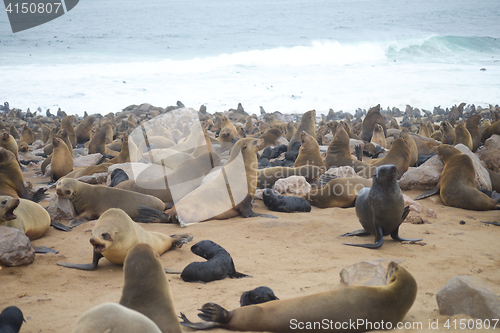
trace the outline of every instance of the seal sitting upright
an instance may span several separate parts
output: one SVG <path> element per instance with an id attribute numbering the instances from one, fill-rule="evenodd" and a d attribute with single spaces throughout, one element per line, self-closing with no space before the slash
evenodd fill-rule
<path id="1" fill-rule="evenodd" d="M 378 167 L 375 171 L 371 188 L 364 188 L 359 192 L 355 202 L 356 215 L 364 229 L 359 230 L 341 235 L 344 236 L 364 236 L 370 234 L 375 235 L 375 243 L 371 244 L 353 244 L 349 243 L 344 245 L 349 245 L 370 248 L 378 248 L 382 246 L 383 242 L 383 236 L 390 235 L 394 240 L 403 241 L 420 241 L 423 239 L 404 239 L 399 236 L 399 228 L 409 212 L 409 206 L 404 207 L 404 201 L 402 192 L 396 181 L 397 173 L 397 168 L 393 165 L 389 164 Z"/>

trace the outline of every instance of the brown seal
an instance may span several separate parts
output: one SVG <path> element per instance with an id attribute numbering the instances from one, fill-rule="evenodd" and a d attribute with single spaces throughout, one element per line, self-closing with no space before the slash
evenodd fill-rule
<path id="1" fill-rule="evenodd" d="M 225 151 L 231 149 L 235 142 L 237 141 L 236 136 L 233 131 L 230 128 L 226 127 L 219 132 L 219 140 L 222 151 Z"/>
<path id="2" fill-rule="evenodd" d="M 20 166 L 14 154 L 10 151 L 0 146 L 0 195 L 9 195 L 16 198 L 21 198 L 30 199 L 30 196 L 26 189 L 24 184 L 24 180 Z"/>
<path id="3" fill-rule="evenodd" d="M 176 314 L 172 293 L 161 262 L 157 256 L 157 252 L 148 244 L 138 244 L 129 252 L 125 260 L 124 267 L 124 285 L 121 298 L 119 302 L 120 304 L 145 315 L 156 323 L 163 333 L 182 333 L 181 327 Z"/>
<path id="4" fill-rule="evenodd" d="M 0 147 L 2 147 L 10 151 L 15 155 L 15 159 L 18 160 L 18 146 L 13 136 L 6 132 L 2 132 L 0 135 Z"/>
<path id="5" fill-rule="evenodd" d="M 454 127 L 448 122 L 446 121 L 441 123 L 440 129 L 443 134 L 443 138 L 442 143 L 447 144 L 455 144 L 456 136 Z"/>
<path id="6" fill-rule="evenodd" d="M 9 129 L 10 133 L 14 138 L 14 139 L 19 140 L 20 138 L 19 134 L 15 126 L 12 124 Z"/>
<path id="7" fill-rule="evenodd" d="M 62 139 L 53 137 L 53 152 L 51 156 L 51 171 L 52 175 L 51 180 L 53 182 L 73 171 L 73 158 L 71 154 L 67 145 Z"/>
<path id="8" fill-rule="evenodd" d="M 110 163 L 104 163 L 97 165 L 93 165 L 86 167 L 82 167 L 74 170 L 63 177 L 66 178 L 71 178 L 76 179 L 80 177 L 86 176 L 90 176 L 96 173 L 100 173 L 107 172 L 109 167 L 109 166 L 113 165 Z"/>
<path id="9" fill-rule="evenodd" d="M 415 301 L 417 290 L 417 284 L 414 278 L 406 269 L 394 262 L 390 262 L 387 270 L 385 286 L 351 286 L 320 293 L 283 300 L 275 300 L 264 303 L 241 307 L 229 312 L 215 303 L 207 303 L 202 306 L 199 317 L 208 322 L 192 323 L 181 312 L 181 325 L 195 329 L 224 328 L 229 330 L 246 331 L 289 332 L 308 330 L 312 332 L 363 332 L 370 329 L 370 325 L 374 323 L 386 323 L 385 329 L 393 328 L 403 320 Z M 339 329 L 336 323 L 349 323 L 351 322 L 360 323 L 353 328 Z"/>
<path id="10" fill-rule="evenodd" d="M 413 133 L 409 133 L 411 137 L 415 143 L 417 147 L 418 155 L 431 155 L 435 153 L 435 148 L 440 145 L 440 143 L 433 139 L 429 138 Z"/>
<path id="11" fill-rule="evenodd" d="M 257 188 L 272 188 L 275 182 L 279 179 L 285 178 L 296 175 L 305 177 L 307 182 L 311 182 L 315 180 L 325 172 L 325 168 L 312 165 L 304 165 L 299 167 L 271 167 L 258 170 L 257 180 Z"/>
<path id="12" fill-rule="evenodd" d="M 482 133 L 481 140 L 483 143 L 494 134 L 500 135 L 500 121 L 496 121 L 484 129 Z"/>
<path id="13" fill-rule="evenodd" d="M 66 129 L 67 132 L 72 146 L 75 146 L 77 143 L 75 128 L 73 126 L 72 122 L 73 116 L 65 116 L 61 121 L 61 130 Z"/>
<path id="14" fill-rule="evenodd" d="M 325 162 L 327 169 L 332 167 L 349 166 L 353 167 L 356 172 L 364 170 L 369 165 L 365 163 L 356 159 L 351 155 L 350 150 L 349 142 L 350 140 L 344 126 L 338 126 L 335 136 L 329 145 L 326 153 Z"/>
<path id="15" fill-rule="evenodd" d="M 316 139 L 305 131 L 300 132 L 300 138 L 301 144 L 298 155 L 294 163 L 294 167 L 299 167 L 303 165 L 315 165 L 320 167 L 325 166 L 325 164 L 321 155 L 319 145 Z"/>
<path id="16" fill-rule="evenodd" d="M 279 128 L 273 128 L 268 130 L 257 138 L 262 139 L 264 140 L 264 144 L 262 148 L 263 149 L 269 146 L 273 146 L 276 145 L 276 140 L 280 138 L 282 133 L 281 129 Z"/>
<path id="17" fill-rule="evenodd" d="M 151 180 L 128 180 L 120 183 L 115 187 L 123 189 L 154 196 L 160 199 L 165 203 L 173 203 L 174 201 L 170 188 L 175 188 L 175 199 L 178 200 L 185 196 L 200 185 L 205 175 L 214 167 L 220 165 L 220 156 L 215 153 L 205 153 L 195 158 L 187 160 L 183 162 L 171 173 L 163 177 L 159 177 Z"/>
<path id="18" fill-rule="evenodd" d="M 95 117 L 91 116 L 87 116 L 81 123 L 76 126 L 75 131 L 77 142 L 78 143 L 84 143 L 90 140 L 90 136 L 95 118 Z"/>
<path id="19" fill-rule="evenodd" d="M 25 142 L 20 142 L 18 145 L 18 151 L 21 152 L 28 152 L 29 148 L 28 144 Z"/>
<path id="20" fill-rule="evenodd" d="M 100 259 L 104 257 L 114 264 L 123 265 L 128 254 L 136 245 L 141 243 L 148 244 L 158 256 L 169 250 L 176 247 L 180 247 L 184 244 L 190 241 L 192 237 L 186 234 L 169 236 L 158 232 L 149 232 L 145 230 L 138 224 L 133 221 L 123 210 L 116 208 L 110 208 L 102 214 L 95 224 L 90 241 L 94 249 L 93 254 L 93 262 L 89 264 L 56 263 L 61 266 L 85 270 L 92 270 L 96 269 Z"/>
<path id="21" fill-rule="evenodd" d="M 371 178 L 374 174 L 375 168 L 387 164 L 391 164 L 396 166 L 398 175 L 397 174 L 397 179 L 401 178 L 402 175 L 408 170 L 410 163 L 411 156 L 411 152 L 410 148 L 403 138 L 400 137 L 394 141 L 389 151 L 386 156 L 377 159 L 373 159 L 369 161 L 370 167 L 364 170 L 359 174 L 366 178 Z"/>
<path id="22" fill-rule="evenodd" d="M 27 124 L 24 124 L 19 142 L 19 143 L 24 142 L 28 144 L 28 145 L 34 142 L 34 136 L 32 131 L 28 126 Z"/>
<path id="23" fill-rule="evenodd" d="M 247 217 L 261 216 L 266 217 L 275 217 L 267 214 L 257 214 L 252 211 L 251 202 L 256 191 L 258 163 L 256 153 L 264 143 L 263 139 L 245 138 L 237 141 L 233 147 L 227 162 L 216 177 L 210 181 L 195 189 L 175 204 L 175 206 L 164 213 L 148 209 L 134 220 L 141 222 L 157 222 L 170 223 L 177 222 L 182 225 L 215 219 L 226 219 L 240 215 Z"/>
<path id="24" fill-rule="evenodd" d="M 119 154 L 115 157 L 110 160 L 109 159 L 109 163 L 115 164 L 120 163 L 125 163 L 130 162 L 129 145 L 128 146 L 129 141 L 129 137 L 127 133 L 124 133 L 121 140 L 121 149 Z"/>
<path id="25" fill-rule="evenodd" d="M 466 120 L 466 128 L 469 132 L 471 136 L 473 142 L 473 146 L 472 151 L 475 152 L 479 147 L 481 143 L 481 134 L 479 130 L 479 124 L 483 116 L 476 114 L 471 116 Z"/>
<path id="26" fill-rule="evenodd" d="M 415 198 L 415 200 L 421 199 L 440 193 L 440 197 L 444 205 L 459 208 L 479 211 L 496 209 L 499 202 L 500 198 L 493 199 L 476 188 L 475 179 L 475 172 L 473 163 L 470 157 L 453 146 L 442 144 L 437 149 L 437 154 L 443 161 L 445 165 L 437 185 L 434 189 L 424 193 Z"/>
<path id="27" fill-rule="evenodd" d="M 463 144 L 468 147 L 472 152 L 473 148 L 473 141 L 471 136 L 469 132 L 462 122 L 456 125 L 455 130 L 456 137 L 455 141 L 455 145 L 459 144 Z"/>
<path id="28" fill-rule="evenodd" d="M 89 151 L 89 154 L 101 153 L 103 155 L 107 153 L 106 148 L 106 139 L 108 131 L 110 129 L 111 125 L 108 124 L 110 123 L 105 123 L 104 126 L 99 129 L 91 140 L 88 147 Z"/>
<path id="29" fill-rule="evenodd" d="M 370 143 L 375 143 L 384 148 L 387 148 L 386 138 L 385 136 L 383 127 L 379 124 L 375 124 L 373 131 L 373 132 Z"/>
<path id="30" fill-rule="evenodd" d="M 344 208 L 349 207 L 353 207 L 358 193 L 363 187 L 371 187 L 372 181 L 361 177 L 348 177 L 344 178 L 336 178 L 331 180 L 321 189 L 313 187 L 309 193 L 304 196 L 311 205 L 321 208 L 339 207 Z"/>
<path id="31" fill-rule="evenodd" d="M 293 136 L 290 141 L 288 146 L 288 150 L 290 150 L 293 144 L 294 143 L 300 140 L 300 135 L 302 131 L 304 131 L 310 135 L 314 137 L 315 137 L 315 122 L 316 112 L 315 110 L 311 110 L 303 114 L 300 122 Z"/>
<path id="32" fill-rule="evenodd" d="M 414 139 L 412 135 L 410 135 L 408 129 L 405 128 L 405 129 L 401 131 L 400 136 L 406 143 L 410 149 L 410 162 L 409 166 L 415 166 L 416 163 L 418 159 L 419 151 L 418 153 L 418 148 Z"/>
<path id="33" fill-rule="evenodd" d="M 90 185 L 70 178 L 64 178 L 59 180 L 56 186 L 56 192 L 61 197 L 67 198 L 73 203 L 77 217 L 70 222 L 70 226 L 75 226 L 97 218 L 110 208 L 119 208 L 124 210 L 130 217 L 136 217 L 140 205 L 162 210 L 166 207 L 160 199 L 152 196 L 121 189 Z"/>
<path id="34" fill-rule="evenodd" d="M 160 333 L 162 332 L 154 322 L 144 315 L 119 304 L 107 302 L 95 307 L 84 313 L 77 322 L 72 332 L 77 333 L 113 332 L 130 333 L 142 332 L 143 333 Z"/>
<path id="35" fill-rule="evenodd" d="M 293 121 L 289 121 L 287 125 L 286 134 L 285 136 L 287 140 L 291 140 L 295 134 L 296 130 L 295 126 L 295 122 Z"/>
<path id="36" fill-rule="evenodd" d="M 362 127 L 362 131 L 359 139 L 370 142 L 376 123 L 383 127 L 384 137 L 387 137 L 387 130 L 385 122 L 380 112 L 380 104 L 370 108 L 363 120 Z"/>
<path id="37" fill-rule="evenodd" d="M 51 219 L 47 211 L 40 205 L 32 201 L 26 199 L 14 198 L 10 196 L 2 195 L 0 197 L 0 225 L 15 228 L 21 230 L 31 240 L 37 239 L 44 235 L 51 225 Z"/>

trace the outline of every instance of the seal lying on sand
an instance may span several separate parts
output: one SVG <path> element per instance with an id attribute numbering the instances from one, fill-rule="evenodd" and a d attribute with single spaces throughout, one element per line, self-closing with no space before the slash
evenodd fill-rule
<path id="1" fill-rule="evenodd" d="M 94 248 L 93 255 L 93 262 L 89 264 L 56 263 L 61 266 L 85 270 L 93 270 L 97 268 L 98 261 L 103 257 L 115 264 L 122 265 L 128 253 L 136 245 L 140 243 L 145 243 L 150 245 L 159 256 L 174 247 L 182 247 L 182 245 L 190 241 L 193 238 L 186 234 L 169 236 L 158 232 L 148 232 L 141 227 L 136 223 L 121 209 L 111 208 L 101 215 L 93 229 L 90 241 Z"/>
<path id="2" fill-rule="evenodd" d="M 363 188 L 359 192 L 355 202 L 356 215 L 364 229 L 359 230 L 342 235 L 343 236 L 362 236 L 371 234 L 375 236 L 375 243 L 371 244 L 353 244 L 349 243 L 344 245 L 349 245 L 370 248 L 378 248 L 382 246 L 383 242 L 383 236 L 390 235 L 394 240 L 401 241 L 419 241 L 422 239 L 404 239 L 399 236 L 399 228 L 409 212 L 409 206 L 404 207 L 404 201 L 402 192 L 396 181 L 397 173 L 397 168 L 393 165 L 384 165 L 376 168 L 371 188 Z"/>
<path id="3" fill-rule="evenodd" d="M 274 292 L 270 288 L 265 286 L 261 286 L 249 291 L 243 293 L 240 299 L 240 306 L 245 306 L 255 304 L 259 304 L 267 302 L 273 300 L 279 300 L 279 298 L 275 296 Z"/>
<path id="4" fill-rule="evenodd" d="M 246 331 L 296 332 L 300 325 L 311 324 L 310 331 L 319 332 L 331 332 L 340 330 L 334 330 L 333 323 L 355 322 L 360 324 L 353 329 L 342 330 L 346 332 L 363 332 L 370 329 L 369 323 L 386 323 L 386 328 L 395 327 L 397 323 L 402 321 L 413 304 L 417 293 L 417 283 L 411 274 L 405 269 L 393 261 L 388 266 L 385 286 L 352 286 L 333 290 L 321 293 L 284 300 L 276 300 L 260 304 L 241 307 L 229 312 L 215 303 L 207 303 L 202 306 L 199 317 L 208 322 L 192 323 L 181 312 L 181 325 L 196 329 L 224 328 L 229 330 Z M 326 319 L 333 324 L 324 326 L 319 324 L 324 323 Z"/>

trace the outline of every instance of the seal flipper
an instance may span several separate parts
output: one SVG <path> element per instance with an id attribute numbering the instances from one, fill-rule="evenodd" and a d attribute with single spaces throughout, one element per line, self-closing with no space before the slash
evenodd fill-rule
<path id="1" fill-rule="evenodd" d="M 63 224 L 59 222 L 57 222 L 51 219 L 51 224 L 49 225 L 54 227 L 54 228 L 59 230 L 68 232 L 72 231 L 72 228 Z"/>
<path id="2" fill-rule="evenodd" d="M 88 264 L 77 264 L 58 262 L 56 263 L 57 265 L 69 268 L 73 268 L 83 270 L 94 270 L 97 268 L 99 260 L 104 256 L 101 253 L 94 251 L 93 255 L 93 259 L 92 263 Z"/>
<path id="3" fill-rule="evenodd" d="M 372 244 L 361 244 L 345 243 L 342 244 L 346 245 L 355 246 L 359 247 L 363 247 L 367 248 L 374 249 L 380 248 L 383 244 L 383 228 L 380 226 L 376 226 L 375 229 L 375 242 Z"/>
<path id="4" fill-rule="evenodd" d="M 219 305 L 214 303 L 205 303 L 200 310 L 202 312 L 197 315 L 201 318 L 206 321 L 224 324 L 228 323 L 230 319 L 230 312 L 225 309 Z"/>
<path id="5" fill-rule="evenodd" d="M 440 191 L 439 185 L 438 185 L 433 189 L 422 194 L 418 196 L 413 200 L 418 200 L 426 198 L 439 193 Z"/>
<path id="6" fill-rule="evenodd" d="M 41 253 L 39 254 L 46 253 L 51 253 L 58 254 L 59 252 L 53 249 L 43 246 L 38 246 L 40 247 L 35 247 L 33 248 L 36 254 L 37 253 Z"/>
<path id="7" fill-rule="evenodd" d="M 398 235 L 399 229 L 399 225 L 391 234 L 391 236 L 394 240 L 399 241 L 403 241 L 414 242 L 421 241 L 424 239 L 406 239 L 402 238 Z"/>
<path id="8" fill-rule="evenodd" d="M 238 205 L 234 208 L 240 212 L 240 214 L 246 218 L 253 217 L 260 217 L 275 218 L 279 218 L 275 216 L 270 214 L 261 214 L 253 212 L 251 205 L 252 197 L 248 194 L 243 201 L 238 204 Z"/>
<path id="9" fill-rule="evenodd" d="M 201 322 L 195 323 L 191 322 L 181 311 L 179 319 L 180 318 L 183 320 L 179 323 L 183 326 L 197 330 L 206 330 L 214 328 L 221 328 L 222 326 L 221 324 L 214 322 Z"/>
<path id="10" fill-rule="evenodd" d="M 162 211 L 150 207 L 144 206 L 139 206 L 138 213 L 133 219 L 135 222 L 144 223 L 175 223 L 170 216 Z"/>
<path id="11" fill-rule="evenodd" d="M 361 145 L 356 145 L 355 148 L 356 157 L 358 161 L 362 161 L 363 153 L 363 151 Z"/>
<path id="12" fill-rule="evenodd" d="M 252 278 L 253 276 L 238 272 L 235 271 L 235 273 L 231 274 L 228 275 L 229 278 L 233 278 L 233 279 L 235 278 L 240 279 L 238 278 L 243 278 L 247 277 Z"/>
<path id="13" fill-rule="evenodd" d="M 341 237 L 348 236 L 367 236 L 372 235 L 369 232 L 364 229 L 360 229 L 358 230 L 357 230 L 340 235 Z"/>
<path id="14" fill-rule="evenodd" d="M 69 222 L 69 227 L 73 228 L 79 225 L 89 222 L 90 219 L 84 215 L 80 215 L 73 219 Z"/>
<path id="15" fill-rule="evenodd" d="M 48 189 L 41 188 L 37 190 L 30 199 L 32 201 L 36 203 L 37 203 L 47 198 L 47 194 L 45 193 L 47 190 Z"/>

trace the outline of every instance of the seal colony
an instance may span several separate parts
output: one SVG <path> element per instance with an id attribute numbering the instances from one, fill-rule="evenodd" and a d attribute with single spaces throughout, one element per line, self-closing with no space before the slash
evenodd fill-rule
<path id="1" fill-rule="evenodd" d="M 395 240 L 404 241 L 400 236 L 400 226 L 425 239 L 423 228 L 402 223 L 410 209 L 404 205 L 396 178 L 402 178 L 421 161 L 436 153 L 445 165 L 438 185 L 443 205 L 455 206 L 447 198 L 451 197 L 448 187 L 453 184 L 455 191 L 465 194 L 460 203 L 477 196 L 480 204 L 462 208 L 473 210 L 498 208 L 498 198 L 495 193 L 477 190 L 470 180 L 470 167 L 463 175 L 449 169 L 446 152 L 455 148 L 450 144 L 461 143 L 475 151 L 483 151 L 486 140 L 495 139 L 500 115 L 498 107 L 479 109 L 471 106 L 459 113 L 437 109 L 432 112 L 409 108 L 403 113 L 396 109 L 382 110 L 379 105 L 370 109 L 365 119 L 362 110 L 354 116 L 334 111 L 321 117 L 313 110 L 296 117 L 278 112 L 250 115 L 240 108 L 210 115 L 204 107 L 198 111 L 182 107 L 156 108 L 149 105 L 132 106 L 117 114 L 68 116 L 62 111 L 44 116 L 13 110 L 0 114 L 0 131 L 4 128 L 0 153 L 0 171 L 14 181 L 0 180 L 0 189 L 9 204 L 32 197 L 33 188 L 25 183 L 21 165 L 43 162 L 43 154 L 51 153 L 54 160 L 43 180 L 58 179 L 54 190 L 49 190 L 56 198 L 69 199 L 77 215 L 61 221 L 74 226 L 98 219 L 72 231 L 91 239 L 93 258 L 91 264 L 57 263 L 65 267 L 94 270 L 102 257 L 127 269 L 127 258 L 137 243 L 144 245 L 136 262 L 152 263 L 149 259 L 192 240 L 188 235 L 169 236 L 176 225 L 141 225 L 133 221 L 178 223 L 182 226 L 203 221 L 216 226 L 218 219 L 226 219 L 235 225 L 243 223 L 252 229 L 265 228 L 268 237 L 279 238 L 289 215 L 296 221 L 297 213 L 277 213 L 278 219 L 268 219 L 267 208 L 280 211 L 301 211 L 305 222 L 320 212 L 326 218 L 320 223 L 332 225 L 330 232 L 321 234 L 326 243 L 342 243 L 333 229 L 348 222 L 338 220 L 335 213 L 340 209 L 355 215 L 363 227 L 362 233 L 375 235 L 374 244 L 348 244 L 370 248 L 382 247 L 383 235 L 391 235 Z M 215 304 L 202 307 L 204 319 L 214 321 L 196 328 L 219 327 L 238 330 L 288 331 L 291 327 L 278 326 L 296 305 L 278 289 L 281 301 L 267 291 L 250 298 L 270 300 L 263 304 L 251 305 L 229 312 Z M 353 318 L 361 318 L 364 306 L 380 310 L 377 318 L 390 322 L 403 321 L 415 298 L 409 297 L 393 311 L 395 304 L 384 301 L 388 288 L 374 287 L 384 291 L 374 298 L 361 287 L 347 287 L 368 304 L 355 303 L 350 310 Z M 174 281 L 202 281 L 206 278 L 239 277 L 230 256 L 214 254 L 199 243 L 200 255 L 208 260 L 202 266 Z M 142 316 L 124 311 L 122 306 L 106 304 L 98 310 L 135 319 L 153 332 L 169 330 L 146 313 Z M 239 251 L 248 251 L 256 265 L 272 265 L 268 251 L 261 251 L 266 258 L 253 255 L 263 240 L 246 237 L 241 232 Z M 289 192 L 279 196 L 271 189 L 275 182 L 292 175 L 303 177 L 312 190 L 288 188 Z M 315 316 L 325 314 L 312 305 L 324 295 L 320 292 L 297 298 L 306 309 L 298 318 L 303 321 L 315 321 Z M 157 308 L 173 308 L 172 293 L 160 287 L 158 300 L 148 296 L 140 301 L 147 311 Z M 84 167 L 72 166 L 85 148 L 104 155 L 97 164 Z M 111 170 L 120 170 L 110 177 L 114 186 L 85 184 L 84 179 L 98 172 L 111 174 Z M 304 237 L 290 240 L 288 244 L 307 253 L 311 230 Z M 42 227 L 24 224 L 41 235 L 32 238 L 54 236 L 45 219 Z M 393 280 L 389 279 L 385 287 L 394 286 L 403 279 L 396 273 L 406 269 L 391 263 Z M 220 257 L 232 264 L 220 276 L 206 269 L 218 272 L 214 264 Z M 497 185 L 498 166 L 487 164 L 493 188 Z M 185 249 L 181 249 L 174 264 L 189 267 Z M 212 247 L 224 250 L 229 238 L 220 235 Z M 263 320 L 254 320 L 255 306 L 265 310 Z M 161 265 L 150 265 L 142 271 L 160 271 L 164 275 Z M 354 170 L 348 174 L 328 169 L 332 166 Z M 10 205 L 3 213 L 6 221 L 14 211 Z M 404 244 L 403 248 L 418 252 L 419 246 Z M 367 250 L 352 248 L 353 253 L 366 256 Z M 255 225 L 240 218 L 257 216 Z M 208 229 L 191 225 L 194 234 Z M 134 273 L 135 277 L 128 281 L 141 281 L 141 274 Z M 257 194 L 267 188 L 263 202 Z M 228 197 L 228 203 L 210 200 Z M 417 289 L 410 284 L 405 285 L 416 295 Z M 339 186 L 349 193 L 334 193 Z M 176 328 L 178 323 L 173 317 L 168 321 Z M 293 277 L 298 267 L 285 273 Z M 246 266 L 244 270 L 255 276 L 254 271 Z M 280 315 L 269 315 L 265 312 L 279 311 Z M 161 258 L 165 264 L 170 257 L 166 254 Z M 225 286 L 227 282 L 218 281 L 217 286 Z M 321 287 L 326 295 L 331 288 Z M 252 288 L 242 287 L 238 294 Z M 91 315 L 91 322 L 101 323 Z M 242 256 L 236 249 L 233 255 Z M 344 300 L 335 296 L 336 302 Z"/>

